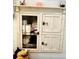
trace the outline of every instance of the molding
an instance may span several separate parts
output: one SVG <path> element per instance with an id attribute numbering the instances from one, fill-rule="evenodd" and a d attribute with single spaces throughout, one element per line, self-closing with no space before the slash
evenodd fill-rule
<path id="1" fill-rule="evenodd" d="M 20 10 L 18 6 L 15 6 L 15 11 L 17 12 L 21 11 Z"/>
<path id="2" fill-rule="evenodd" d="M 20 5 L 14 5 L 14 7 L 17 7 L 22 8 L 20 7 L 29 8 L 47 8 L 56 9 L 60 9 L 65 10 L 67 8 L 63 7 L 48 7 L 46 6 L 42 7 L 32 6 Z"/>

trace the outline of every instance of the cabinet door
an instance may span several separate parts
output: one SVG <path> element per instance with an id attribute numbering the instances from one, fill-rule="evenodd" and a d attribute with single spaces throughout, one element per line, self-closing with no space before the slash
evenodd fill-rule
<path id="1" fill-rule="evenodd" d="M 56 32 L 60 32 L 61 30 L 61 24 L 62 18 L 61 20 L 62 16 L 61 14 L 43 14 L 43 18 L 42 23 L 43 21 L 42 26 L 43 24 L 42 29 L 42 31 L 47 33 L 48 31 L 48 33 L 53 32 L 51 33 Z"/>
<path id="2" fill-rule="evenodd" d="M 52 37 L 52 35 L 43 35 L 42 38 L 42 42 L 41 43 L 42 47 L 42 51 L 45 52 L 59 52 L 60 48 L 60 37 Z"/>
<path id="3" fill-rule="evenodd" d="M 19 39 L 21 47 L 19 48 L 25 49 L 29 49 L 31 53 L 32 52 L 39 52 L 39 45 L 40 35 L 39 24 L 40 14 L 38 13 L 32 13 L 28 12 L 27 14 L 27 12 L 24 14 L 20 14 L 20 24 L 19 22 L 20 30 L 19 34 L 20 32 L 19 36 L 20 34 L 20 39 Z"/>

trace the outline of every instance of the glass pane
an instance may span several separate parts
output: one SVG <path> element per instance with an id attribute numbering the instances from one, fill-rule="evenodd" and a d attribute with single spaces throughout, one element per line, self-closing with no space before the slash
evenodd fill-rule
<path id="1" fill-rule="evenodd" d="M 36 48 L 37 46 L 37 16 L 24 16 L 26 15 L 22 16 L 22 44 L 23 48 Z"/>

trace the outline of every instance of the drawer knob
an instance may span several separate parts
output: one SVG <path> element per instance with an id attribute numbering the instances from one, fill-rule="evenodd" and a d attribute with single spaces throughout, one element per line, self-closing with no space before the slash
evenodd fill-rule
<path id="1" fill-rule="evenodd" d="M 41 23 L 44 25 L 45 25 L 45 22 Z"/>
<path id="2" fill-rule="evenodd" d="M 48 25 L 48 22 L 43 22 L 42 25 Z"/>
<path id="3" fill-rule="evenodd" d="M 42 45 L 44 45 L 44 42 L 42 42 Z"/>
<path id="4" fill-rule="evenodd" d="M 47 43 L 42 42 L 42 45 L 47 46 Z"/>

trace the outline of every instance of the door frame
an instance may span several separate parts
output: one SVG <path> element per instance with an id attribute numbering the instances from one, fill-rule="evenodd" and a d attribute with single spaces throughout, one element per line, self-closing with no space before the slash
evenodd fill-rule
<path id="1" fill-rule="evenodd" d="M 40 14 L 35 12 L 26 12 L 24 13 L 20 13 L 20 17 L 19 26 L 19 31 L 20 29 L 19 35 L 20 39 L 19 37 L 20 41 L 20 48 L 23 49 L 27 49 L 31 51 L 29 52 L 39 52 L 39 45 L 40 41 L 39 43 L 40 37 L 40 33 L 39 34 L 38 36 L 37 34 L 37 48 L 36 49 L 28 48 L 22 48 L 22 15 L 31 16 L 37 16 L 37 29 L 39 30 L 36 30 L 40 32 L 40 20 Z"/>

